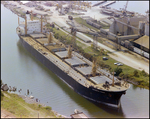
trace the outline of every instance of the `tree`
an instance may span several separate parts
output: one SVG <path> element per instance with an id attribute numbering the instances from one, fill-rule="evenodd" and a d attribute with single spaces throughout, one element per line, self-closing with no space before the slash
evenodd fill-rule
<path id="1" fill-rule="evenodd" d="M 117 76 L 122 72 L 122 68 L 118 68 L 118 67 L 114 69 L 114 72 L 116 72 L 115 76 Z"/>
<path id="2" fill-rule="evenodd" d="M 134 70 L 133 74 L 135 77 L 139 77 L 138 71 L 136 70 Z"/>
<path id="3" fill-rule="evenodd" d="M 145 76 L 145 77 L 149 75 L 143 70 L 142 70 L 140 74 L 143 76 Z"/>

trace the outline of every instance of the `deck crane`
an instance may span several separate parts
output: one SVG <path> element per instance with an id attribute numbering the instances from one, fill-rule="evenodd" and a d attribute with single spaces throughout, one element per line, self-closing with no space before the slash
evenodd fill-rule
<path id="1" fill-rule="evenodd" d="M 125 17 L 127 15 L 126 12 L 127 7 L 128 3 L 128 2 L 127 0 L 124 10 L 122 12 Z"/>
<path id="2" fill-rule="evenodd" d="M 101 36 L 98 32 L 94 31 L 88 30 L 84 28 L 80 29 L 82 28 L 77 28 L 72 20 L 71 23 L 72 21 L 71 26 L 69 29 L 71 29 L 70 35 L 71 33 L 72 37 L 72 45 L 75 46 L 76 46 L 76 41 L 75 36 L 76 38 L 76 32 L 79 32 L 92 35 L 93 37 L 93 48 L 97 49 L 98 48 L 97 41 L 97 37 L 100 37 Z"/>

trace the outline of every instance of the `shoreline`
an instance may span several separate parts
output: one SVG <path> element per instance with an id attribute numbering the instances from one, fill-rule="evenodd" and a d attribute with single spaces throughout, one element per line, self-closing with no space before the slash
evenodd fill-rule
<path id="1" fill-rule="evenodd" d="M 22 99 L 25 100 L 26 103 L 28 103 L 28 104 L 35 104 L 35 103 L 39 105 L 42 105 L 42 107 L 46 107 L 47 105 L 44 104 L 39 102 L 39 101 L 37 103 L 36 98 L 31 99 L 30 97 L 24 95 L 21 95 L 21 94 L 17 94 L 18 96 L 21 97 Z M 60 117 L 61 116 L 62 118 L 70 118 L 64 115 L 60 114 L 57 112 L 53 110 L 51 110 L 55 114 L 56 117 Z M 15 93 L 16 94 L 16 93 Z"/>
<path id="2" fill-rule="evenodd" d="M 9 95 L 13 94 L 17 95 L 17 96 L 22 98 L 25 102 L 27 104 L 37 104 L 37 106 L 41 105 L 41 107 L 47 107 L 47 105 L 42 103 L 39 102 L 41 101 L 36 101 L 36 98 L 31 98 L 25 95 L 14 93 L 16 92 L 12 92 L 6 91 L 6 92 L 1 90 L 1 93 L 3 93 L 5 97 L 10 98 L 12 97 Z M 1 112 L 1 118 L 17 118 L 17 115 L 14 114 L 6 109 L 2 107 L 1 106 L 1 110 L 2 114 Z M 57 112 L 51 109 L 51 113 L 52 111 L 53 113 L 56 117 L 57 118 L 71 118 L 64 115 L 60 114 Z M 26 117 L 29 118 L 31 117 Z"/>

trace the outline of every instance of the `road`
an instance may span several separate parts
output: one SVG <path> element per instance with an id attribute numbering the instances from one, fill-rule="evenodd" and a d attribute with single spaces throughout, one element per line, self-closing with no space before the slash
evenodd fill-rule
<path id="1" fill-rule="evenodd" d="M 116 51 L 100 43 L 98 43 L 98 45 L 101 49 L 102 48 L 107 50 L 114 53 L 109 54 L 110 57 L 118 61 L 119 62 L 120 62 L 136 69 L 141 70 L 145 70 L 149 75 L 149 60 L 146 60 L 146 61 L 139 57 L 137 57 L 131 54 L 122 52 L 123 51 L 118 52 L 114 52 Z M 50 9 L 53 13 L 51 17 L 50 16 L 50 20 L 46 20 L 50 23 L 54 22 L 61 27 L 67 26 L 65 27 L 67 28 L 71 27 L 66 23 L 66 20 L 68 20 L 68 15 L 59 16 L 58 10 L 57 12 L 55 9 L 55 7 L 48 7 L 44 5 L 42 5 L 43 7 L 47 9 L 47 8 L 51 8 Z M 81 16 L 89 16 L 94 17 L 99 20 L 100 19 L 106 18 L 106 16 L 99 13 L 99 8 L 97 7 L 93 7 L 92 9 L 88 9 L 88 11 L 87 12 L 83 12 L 86 14 Z M 93 39 L 87 36 L 82 33 L 77 32 L 77 37 L 81 38 L 82 39 L 87 39 L 93 42 Z M 36 10 L 33 8 L 27 7 L 23 5 L 17 5 L 17 3 L 14 3 L 18 6 L 27 10 L 33 10 L 38 13 L 47 13 L 45 12 L 41 12 L 43 11 Z M 83 41 L 82 43 L 84 43 Z M 87 43 L 86 44 L 87 46 Z"/>

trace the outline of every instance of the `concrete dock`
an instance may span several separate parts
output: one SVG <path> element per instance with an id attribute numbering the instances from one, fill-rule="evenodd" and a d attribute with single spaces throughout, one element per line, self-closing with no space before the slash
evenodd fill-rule
<path id="1" fill-rule="evenodd" d="M 97 6 L 107 1 L 101 1 L 96 3 L 91 7 Z"/>
<path id="2" fill-rule="evenodd" d="M 99 6 L 103 8 L 110 5 L 116 2 L 117 1 L 112 1 L 108 2 L 105 4 L 101 6 Z"/>

